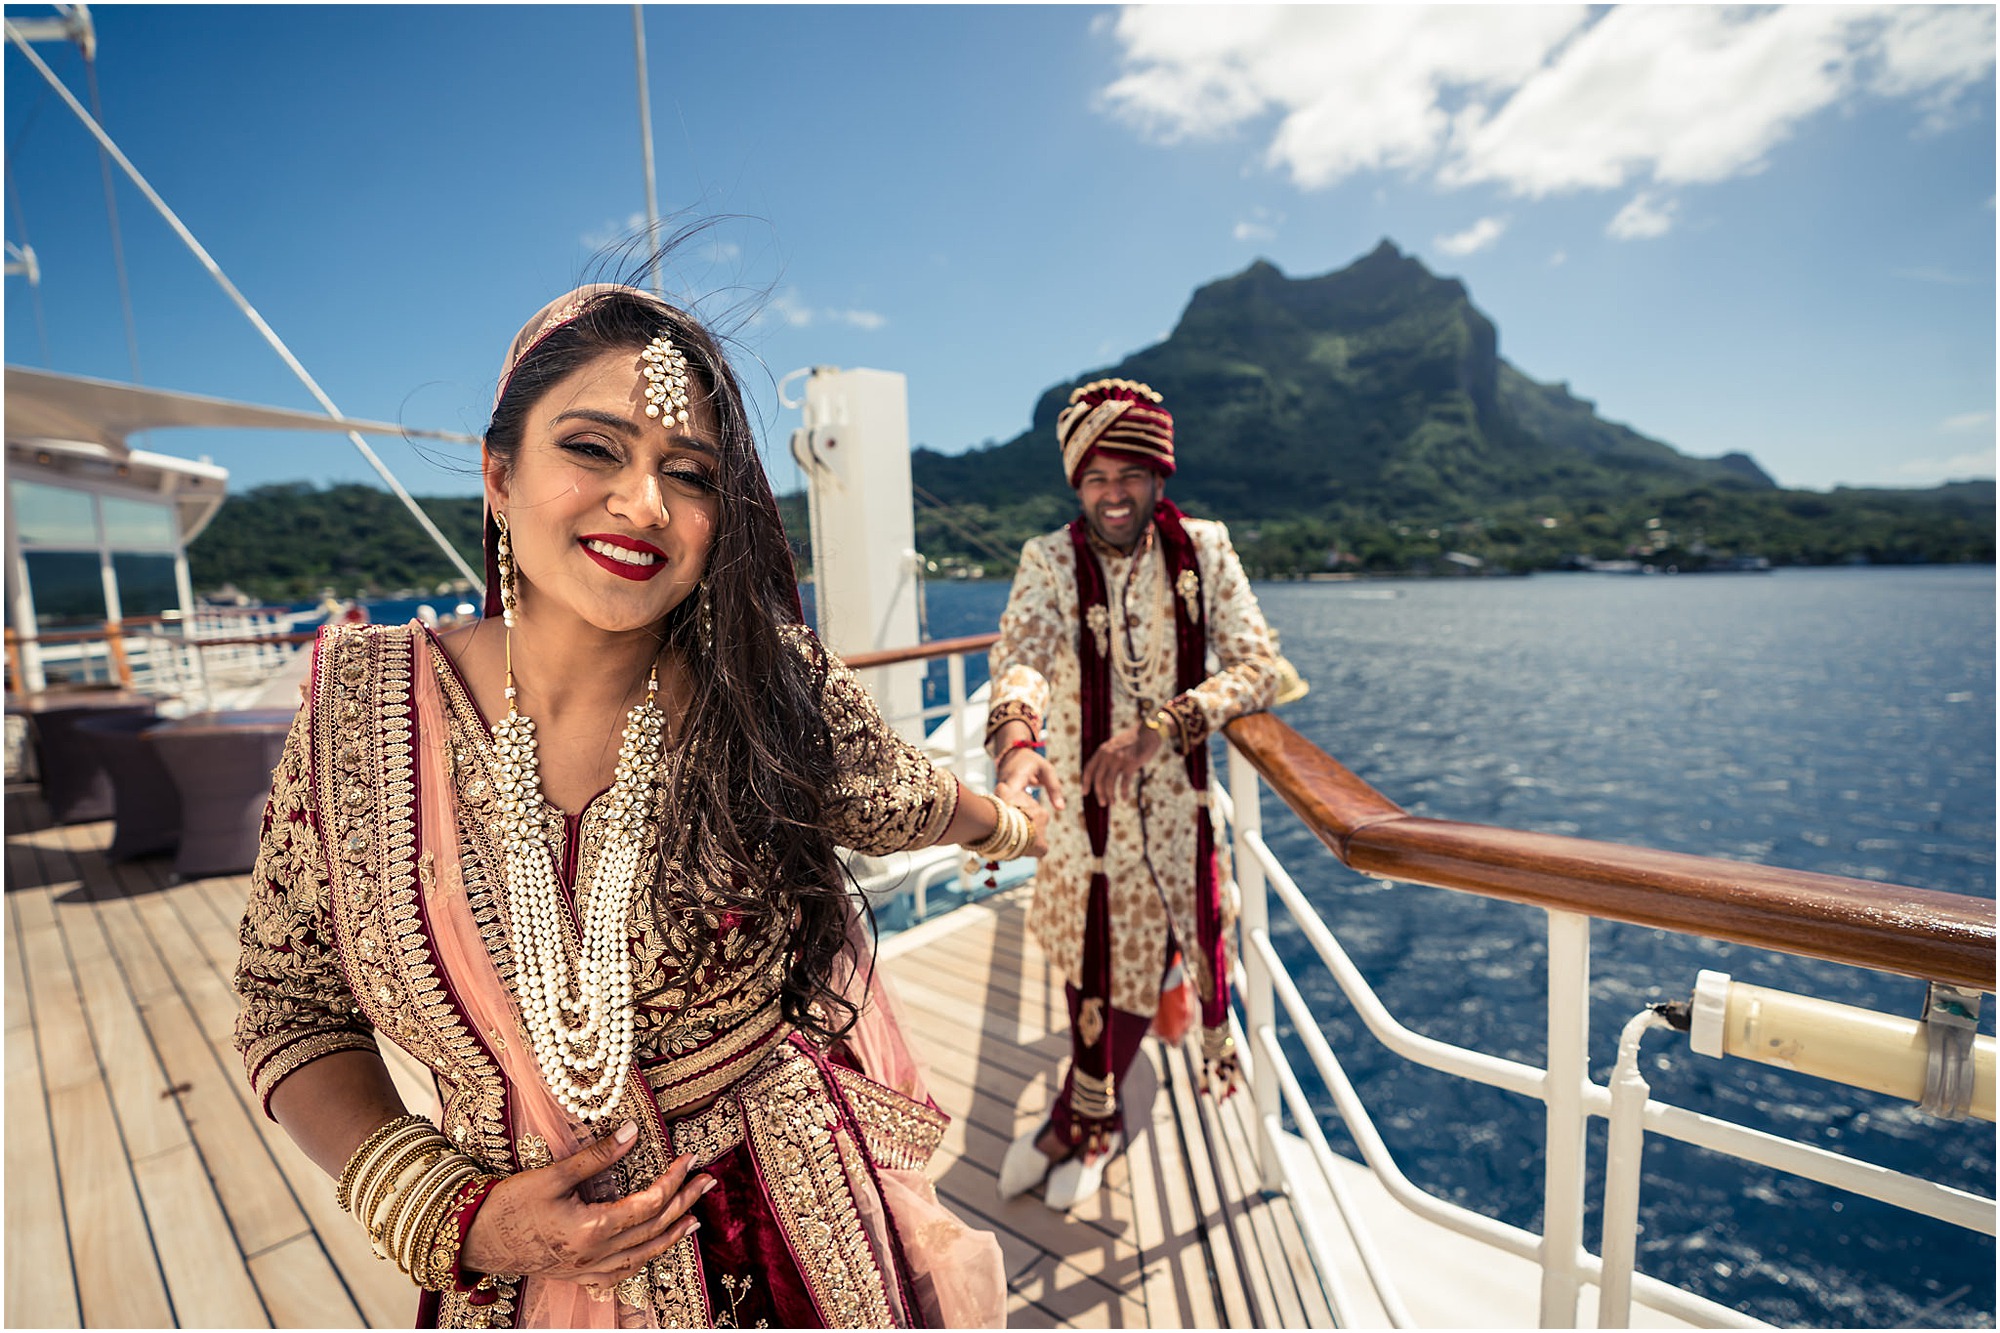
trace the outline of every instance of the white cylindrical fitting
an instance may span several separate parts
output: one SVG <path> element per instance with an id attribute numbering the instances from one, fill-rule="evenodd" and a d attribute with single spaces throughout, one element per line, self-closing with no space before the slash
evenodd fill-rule
<path id="1" fill-rule="evenodd" d="M 1691 1046 L 1700 1054 L 1727 1055 L 1773 1065 L 1915 1102 L 1924 1099 L 1929 1039 L 1921 1021 L 1728 980 L 1725 974 L 1703 971 L 1696 985 L 1690 1034 Z M 1973 1040 L 1974 1090 L 1967 1113 L 1990 1122 L 1995 1119 L 1995 1041 L 1981 1034 Z"/>

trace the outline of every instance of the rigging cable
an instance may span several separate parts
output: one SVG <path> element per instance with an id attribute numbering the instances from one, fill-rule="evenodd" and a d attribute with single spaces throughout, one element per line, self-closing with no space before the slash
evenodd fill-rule
<path id="1" fill-rule="evenodd" d="M 327 394 L 225 274 L 213 258 L 143 176 L 35 52 L 12 21 L 3 23 L 5 34 L 124 171 L 233 302 L 315 398 L 329 417 L 338 422 L 347 420 Z M 347 437 L 425 531 L 475 589 L 485 582 L 445 537 L 357 431 L 350 429 Z"/>
<path id="2" fill-rule="evenodd" d="M 913 482 L 912 494 L 927 506 L 938 520 L 975 547 L 1001 561 L 1011 564 L 1018 563 L 1018 553 L 1009 553 L 991 539 L 966 526 L 944 502 Z"/>
<path id="3" fill-rule="evenodd" d="M 44 304 L 39 289 L 39 274 L 33 267 L 33 252 L 20 195 L 12 173 L 12 162 L 38 118 L 48 98 L 48 90 L 43 87 L 32 106 L 7 143 L 4 162 L 5 188 L 8 202 L 12 209 L 20 242 L 21 259 L 30 266 L 27 274 L 42 363 L 45 368 L 54 369 L 46 324 Z"/>
<path id="4" fill-rule="evenodd" d="M 122 312 L 134 384 L 142 384 L 133 307 L 118 212 L 116 207 L 114 181 L 108 154 L 100 142 L 99 149 L 100 165 L 114 261 L 120 294 Z M 100 126 L 104 121 L 93 53 L 86 49 L 84 60 L 93 113 Z"/>
<path id="5" fill-rule="evenodd" d="M 28 266 L 26 273 L 43 367 L 53 369 L 43 301 L 40 292 L 39 274 L 33 267 L 33 252 L 18 189 L 13 178 L 10 153 L 4 166 L 6 194 L 15 216 L 16 230 L 20 237 L 20 250 L 23 260 Z"/>

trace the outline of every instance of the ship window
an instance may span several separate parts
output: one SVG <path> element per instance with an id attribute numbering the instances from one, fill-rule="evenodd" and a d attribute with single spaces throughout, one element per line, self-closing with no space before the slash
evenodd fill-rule
<path id="1" fill-rule="evenodd" d="M 24 552 L 38 629 L 45 630 L 103 623 L 106 615 L 100 559 L 96 553 L 41 551 Z"/>
<path id="2" fill-rule="evenodd" d="M 162 504 L 105 496 L 101 501 L 107 544 L 115 550 L 154 549 L 172 549 L 177 541 L 171 507 Z"/>
<path id="3" fill-rule="evenodd" d="M 16 529 L 23 546 L 98 548 L 98 536 L 92 495 L 87 492 L 23 481 L 11 483 Z M 90 562 L 94 571 L 96 563 L 94 555 Z"/>
<path id="4" fill-rule="evenodd" d="M 122 615 L 126 618 L 153 616 L 181 608 L 173 558 L 169 555 L 114 552 L 112 558 Z"/>

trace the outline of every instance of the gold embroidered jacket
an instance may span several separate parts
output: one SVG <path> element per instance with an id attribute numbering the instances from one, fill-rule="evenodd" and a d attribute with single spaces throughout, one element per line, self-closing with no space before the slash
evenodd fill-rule
<path id="1" fill-rule="evenodd" d="M 1152 1014 L 1157 1007 L 1168 932 L 1194 941 L 1194 820 L 1199 801 L 1188 783 L 1178 744 L 1205 744 L 1210 733 L 1238 716 L 1270 706 L 1277 689 L 1276 657 L 1269 630 L 1222 523 L 1186 519 L 1200 568 L 1213 674 L 1183 695 L 1175 695 L 1173 589 L 1154 527 L 1130 556 L 1091 541 L 1107 582 L 1114 732 L 1139 723 L 1164 706 L 1180 732 L 1146 763 L 1137 798 L 1112 804 L 1105 862 L 1111 909 L 1112 1005 L 1135 1014 Z M 1077 642 L 1080 627 L 1073 542 L 1065 528 L 1027 542 L 991 655 L 990 729 L 1013 717 L 1026 720 L 1042 734 L 1048 758 L 1071 799 L 1049 826 L 1049 851 L 1037 868 L 1029 926 L 1055 965 L 1071 980 L 1081 977 L 1081 949 L 1092 857 L 1082 815 L 1081 684 Z M 1225 901 L 1225 924 L 1234 921 L 1233 907 Z"/>

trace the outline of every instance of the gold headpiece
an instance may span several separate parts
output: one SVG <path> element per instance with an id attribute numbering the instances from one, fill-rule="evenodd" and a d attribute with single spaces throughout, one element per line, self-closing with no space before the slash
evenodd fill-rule
<path id="1" fill-rule="evenodd" d="M 645 415 L 650 418 L 661 418 L 665 426 L 685 425 L 689 422 L 688 361 L 667 334 L 660 334 L 641 353 L 642 373 L 647 381 Z"/>
<path id="2" fill-rule="evenodd" d="M 1157 404 L 1163 401 L 1162 395 L 1144 383 L 1116 378 L 1105 378 L 1074 388 L 1068 401 L 1073 404 L 1081 403 L 1087 396 L 1095 401 L 1110 398 L 1122 398 L 1128 401 L 1145 400 Z"/>

